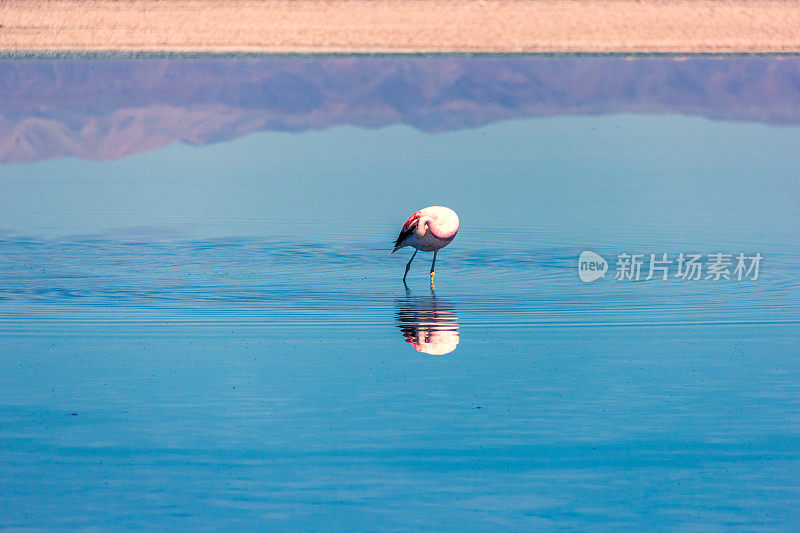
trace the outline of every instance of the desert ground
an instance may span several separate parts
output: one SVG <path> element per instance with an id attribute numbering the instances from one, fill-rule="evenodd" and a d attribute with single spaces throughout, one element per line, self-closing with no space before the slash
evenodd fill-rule
<path id="1" fill-rule="evenodd" d="M 261 53 L 423 53 L 432 52 L 569 53 L 800 53 L 800 2 L 752 0 L 666 0 L 662 1 L 608 0 L 248 0 L 139 0 L 121 1 L 99 0 L 77 1 L 57 0 L 29 1 L 4 0 L 0 5 L 0 49 L 7 54 L 50 51 L 252 52 Z"/>

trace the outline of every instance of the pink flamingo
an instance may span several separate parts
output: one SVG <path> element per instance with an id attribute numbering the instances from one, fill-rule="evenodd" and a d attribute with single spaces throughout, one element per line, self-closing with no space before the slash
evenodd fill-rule
<path id="1" fill-rule="evenodd" d="M 407 219 L 395 243 L 391 254 L 403 247 L 410 246 L 416 249 L 406 266 L 403 279 L 404 285 L 412 262 L 418 251 L 433 251 L 434 255 L 430 271 L 431 289 L 434 285 L 434 272 L 436 257 L 439 250 L 449 244 L 455 237 L 459 228 L 459 220 L 457 214 L 449 208 L 440 206 L 431 206 L 416 212 Z"/>

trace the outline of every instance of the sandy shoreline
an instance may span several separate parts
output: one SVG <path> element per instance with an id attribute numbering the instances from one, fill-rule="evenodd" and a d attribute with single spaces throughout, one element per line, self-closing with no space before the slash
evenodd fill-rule
<path id="1" fill-rule="evenodd" d="M 9 1 L 0 3 L 0 51 L 104 51 L 315 53 L 423 53 L 427 52 L 572 53 L 800 53 L 800 1 L 716 0 L 678 0 L 656 1 L 614 0 L 283 0 L 269 1 L 237 0 L 225 2 L 217 0 L 47 1 Z"/>

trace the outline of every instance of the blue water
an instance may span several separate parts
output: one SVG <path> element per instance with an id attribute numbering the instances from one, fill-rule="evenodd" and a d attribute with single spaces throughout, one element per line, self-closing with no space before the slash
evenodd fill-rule
<path id="1" fill-rule="evenodd" d="M 2 110 L 0 184 L 0 524 L 2 528 L 464 530 L 598 529 L 795 530 L 800 524 L 800 151 L 800 127 L 790 83 L 800 70 L 797 59 L 670 60 L 609 58 L 320 59 L 304 74 L 309 60 L 4 61 L 0 71 L 17 72 L 12 88 L 43 78 L 57 80 L 55 95 L 19 94 Z M 616 258 L 623 254 L 762 254 L 758 279 L 676 280 L 625 281 L 614 279 Z M 430 254 L 417 254 L 406 288 L 400 280 L 411 250 L 386 255 L 408 214 L 433 203 L 453 207 L 462 219 L 458 238 L 438 255 L 435 291 L 429 285 Z M 346 87 L 366 87 L 379 66 L 406 77 L 374 96 L 327 96 L 346 81 L 313 73 L 346 67 L 362 76 Z M 157 97 L 186 67 L 207 84 L 153 105 L 119 96 L 148 73 L 156 77 L 144 88 Z M 240 72 L 245 80 L 266 79 L 257 92 L 277 119 L 250 128 L 252 85 L 235 85 Z M 585 284 L 578 277 L 578 256 L 588 249 L 609 262 L 607 277 Z M 90 75 L 111 69 L 119 91 L 98 90 Z M 545 82 L 568 88 L 576 76 L 586 84 L 538 97 Z M 617 75 L 590 89 L 596 64 Z M 487 79 L 515 79 L 513 87 L 485 88 Z M 76 104 L 66 96 L 84 91 L 95 99 Z M 210 92 L 215 76 L 233 92 Z M 699 89 L 714 71 L 713 91 Z M 308 103 L 285 95 L 316 94 Z M 646 98 L 634 84 L 646 78 Z"/>

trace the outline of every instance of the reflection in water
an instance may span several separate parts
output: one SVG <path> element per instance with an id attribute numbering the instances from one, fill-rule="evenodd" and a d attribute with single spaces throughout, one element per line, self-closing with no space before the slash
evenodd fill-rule
<path id="1" fill-rule="evenodd" d="M 453 352 L 459 343 L 459 330 L 453 304 L 448 300 L 436 297 L 432 290 L 430 296 L 413 296 L 409 290 L 406 297 L 397 300 L 397 325 L 401 330 L 406 342 L 411 344 L 417 351 L 433 355 L 443 355 Z"/>

